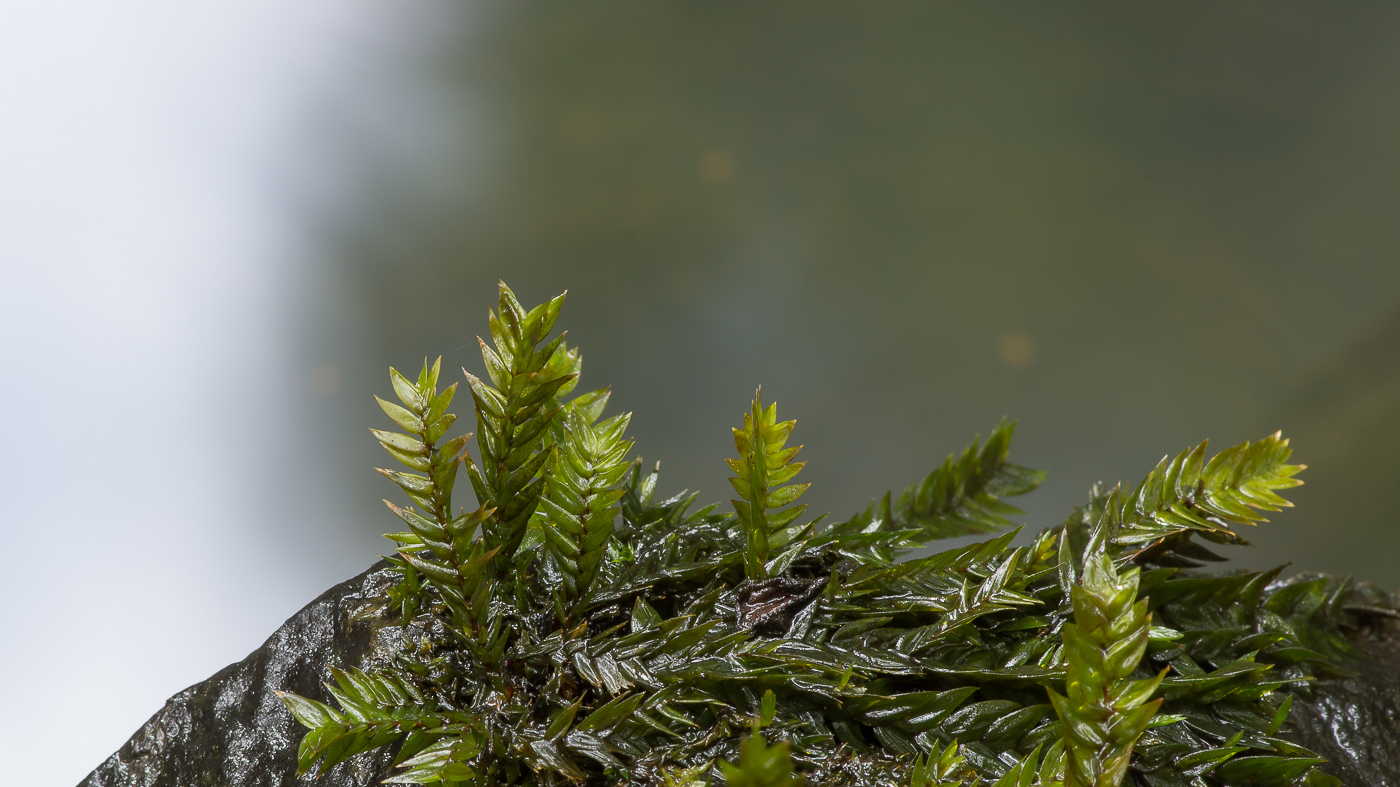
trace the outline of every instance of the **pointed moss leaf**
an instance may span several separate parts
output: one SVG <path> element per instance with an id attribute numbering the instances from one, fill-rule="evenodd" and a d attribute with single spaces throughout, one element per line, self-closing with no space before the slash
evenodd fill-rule
<path id="1" fill-rule="evenodd" d="M 288 692 L 276 691 L 276 695 L 292 713 L 296 720 L 304 726 L 314 729 L 326 724 L 339 721 L 339 715 L 326 705 Z"/>
<path id="2" fill-rule="evenodd" d="M 397 396 L 404 405 L 412 411 L 420 412 L 428 406 L 425 398 L 415 385 L 409 381 L 395 369 L 391 368 L 390 373 L 391 384 Z"/>
<path id="3" fill-rule="evenodd" d="M 421 433 L 425 427 L 420 417 L 400 406 L 384 400 L 376 396 L 376 400 L 387 416 L 402 428 L 412 433 Z"/>
<path id="4" fill-rule="evenodd" d="M 794 484 L 772 490 L 767 497 L 766 506 L 770 509 L 775 509 L 792 503 L 806 491 L 810 484 Z"/>
<path id="5" fill-rule="evenodd" d="M 602 416 L 610 397 L 610 389 L 605 388 L 576 396 L 569 404 L 586 423 L 594 423 Z"/>
<path id="6" fill-rule="evenodd" d="M 605 731 L 619 724 L 632 714 L 645 697 L 643 693 L 635 693 L 618 696 L 593 712 L 577 725 L 577 729 L 584 732 L 596 732 Z"/>

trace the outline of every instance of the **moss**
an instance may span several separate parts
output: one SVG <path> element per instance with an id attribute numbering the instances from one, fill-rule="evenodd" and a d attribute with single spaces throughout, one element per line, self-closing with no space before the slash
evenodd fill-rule
<path id="1" fill-rule="evenodd" d="M 1323 577 L 1279 578 L 1279 572 L 1209 574 L 1199 569 L 1220 559 L 1209 545 L 1245 543 L 1236 531 L 1289 504 L 1277 493 L 1298 484 L 1287 441 L 1277 434 L 1209 456 L 1204 443 L 1165 460 L 1137 486 L 1098 490 L 1067 520 L 1018 545 L 1008 499 L 1034 490 L 1044 475 L 1007 461 L 1014 425 L 1004 423 L 897 496 L 889 493 L 834 525 L 804 518 L 792 428 L 757 396 L 736 435 L 732 511 L 696 506 L 694 493 L 657 499 L 658 473 L 629 458 L 628 415 L 605 417 L 607 390 L 574 395 L 582 359 L 551 333 L 564 297 L 527 311 L 504 285 L 483 351 L 486 378 L 470 376 L 479 461 L 465 453 L 470 435 L 449 438 L 455 385 L 438 392 L 439 364 L 426 365 L 415 381 L 390 370 L 397 403 L 380 402 L 400 431 L 374 434 L 406 471 L 380 471 L 404 490 L 412 505 L 390 507 L 408 529 L 391 534 L 402 578 L 385 605 L 410 635 L 391 666 L 377 673 L 338 672 L 330 704 L 290 694 L 282 699 L 308 730 L 298 755 L 302 771 L 325 769 L 367 750 L 397 745 L 395 782 L 787 785 L 803 779 L 817 784 L 1176 785 L 1324 785 L 1323 759 L 1284 737 L 1293 699 L 1317 677 L 1336 674 L 1350 647 L 1343 633 L 1384 612 L 1385 598 L 1373 589 Z M 452 507 L 458 469 L 465 468 L 479 505 L 472 510 Z M 929 553 L 933 541 L 989 533 L 986 541 Z"/>

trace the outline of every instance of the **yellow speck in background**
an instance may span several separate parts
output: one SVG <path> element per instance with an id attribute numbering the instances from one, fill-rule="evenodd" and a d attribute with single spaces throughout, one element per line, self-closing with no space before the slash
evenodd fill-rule
<path id="1" fill-rule="evenodd" d="M 339 367 L 333 364 L 323 364 L 312 369 L 309 378 L 310 386 L 313 392 L 319 395 L 326 396 L 333 395 L 339 391 L 343 382 L 343 376 Z"/>
<path id="2" fill-rule="evenodd" d="M 714 184 L 726 182 L 734 176 L 734 161 L 731 153 L 724 150 L 715 150 L 706 153 L 700 157 L 697 163 L 698 174 L 702 182 Z"/>
<path id="3" fill-rule="evenodd" d="M 1034 357 L 1034 344 L 1030 337 L 1024 333 L 1018 332 L 1009 332 L 1004 334 L 999 338 L 997 346 L 998 357 L 1007 365 L 1016 368 L 1024 367 L 1030 364 Z"/>
<path id="4" fill-rule="evenodd" d="M 574 112 L 567 119 L 564 130 L 564 135 L 567 141 L 573 144 L 582 146 L 593 145 L 602 141 L 606 135 L 606 130 L 601 112 L 591 109 Z"/>

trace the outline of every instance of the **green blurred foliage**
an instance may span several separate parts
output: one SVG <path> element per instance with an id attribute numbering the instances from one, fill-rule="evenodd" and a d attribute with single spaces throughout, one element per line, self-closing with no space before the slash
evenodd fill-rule
<path id="1" fill-rule="evenodd" d="M 917 479 L 979 426 L 1017 417 L 1023 462 L 1055 471 L 1026 505 L 1030 521 L 1057 521 L 1094 481 L 1140 477 L 1152 452 L 1214 436 L 1224 445 L 1280 428 L 1292 436 L 1307 484 L 1247 558 L 1257 568 L 1292 559 L 1298 568 L 1348 572 L 1400 586 L 1400 536 L 1388 523 L 1400 461 L 1382 448 L 1400 428 L 1399 322 L 1385 322 L 1400 297 L 1400 145 L 1400 8 L 1381 4 L 1329 6 L 1188 3 L 1164 7 L 1087 4 L 990 8 L 938 4 L 529 2 L 449 8 L 420 61 L 434 116 L 410 163 L 372 140 L 365 145 L 360 192 L 322 227 L 332 265 L 307 311 L 306 367 L 336 366 L 344 381 L 317 401 L 316 439 L 359 501 L 366 542 L 381 529 L 375 484 L 361 483 L 377 449 L 359 425 L 372 420 L 380 370 L 436 354 L 477 374 L 474 336 L 501 277 L 531 303 L 569 287 L 570 343 L 588 349 L 586 388 L 612 385 L 617 408 L 635 411 L 636 454 L 663 462 L 670 480 L 723 496 L 730 421 L 757 384 L 803 425 L 812 512 L 846 516 L 879 490 Z"/>

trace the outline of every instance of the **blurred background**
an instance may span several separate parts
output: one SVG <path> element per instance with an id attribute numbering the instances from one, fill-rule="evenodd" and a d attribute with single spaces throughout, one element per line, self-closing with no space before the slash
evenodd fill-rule
<path id="1" fill-rule="evenodd" d="M 1095 481 L 1136 481 L 1162 456 L 1209 437 L 1216 449 L 1283 429 L 1308 469 L 1291 509 L 1251 533 L 1238 565 L 1338 572 L 1400 588 L 1400 452 L 1400 7 L 1180 3 L 1170 9 L 1094 4 L 1000 8 L 919 4 L 549 2 L 392 4 L 378 0 L 188 4 L 151 0 L 115 6 L 78 2 L 0 6 L 0 317 L 7 438 L 0 454 L 0 534 L 10 555 L 0 579 L 0 664 L 9 678 L 0 725 L 0 760 L 17 784 L 75 784 L 175 692 L 242 657 L 317 593 L 367 567 L 393 523 L 378 501 L 395 491 L 369 468 L 385 461 L 365 427 L 386 425 L 371 396 L 388 392 L 387 366 L 415 372 L 426 354 L 479 372 L 475 342 L 503 277 L 529 305 L 569 289 L 562 324 L 585 352 L 584 388 L 612 385 L 614 409 L 633 410 L 637 454 L 662 463 L 662 489 L 729 498 L 722 459 L 756 385 L 799 425 L 814 509 L 843 517 L 886 489 L 906 486 L 1005 416 L 1020 420 L 1013 459 L 1051 472 L 1047 484 L 1023 503 L 1031 530 L 1058 523 Z"/>

